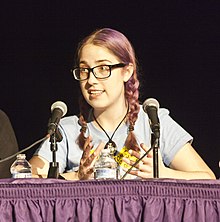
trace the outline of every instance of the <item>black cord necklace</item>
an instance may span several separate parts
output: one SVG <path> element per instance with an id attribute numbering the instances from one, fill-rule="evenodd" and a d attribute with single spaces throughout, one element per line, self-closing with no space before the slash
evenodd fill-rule
<path id="1" fill-rule="evenodd" d="M 116 128 L 113 133 L 111 137 L 109 136 L 105 130 L 97 120 L 95 116 L 94 115 L 94 109 L 92 113 L 93 115 L 93 117 L 95 121 L 102 130 L 105 133 L 109 140 L 106 144 L 105 147 L 105 149 L 110 149 L 110 153 L 113 154 L 116 152 L 116 147 L 117 147 L 115 142 L 112 140 L 115 133 L 118 129 L 119 127 L 125 119 L 129 111 L 129 106 L 125 115 Z"/>

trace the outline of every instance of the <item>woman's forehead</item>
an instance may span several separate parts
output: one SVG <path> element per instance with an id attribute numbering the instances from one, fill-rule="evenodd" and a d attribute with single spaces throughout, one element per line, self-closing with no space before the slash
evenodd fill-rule
<path id="1" fill-rule="evenodd" d="M 105 47 L 95 45 L 91 44 L 87 44 L 89 45 L 86 45 L 82 48 L 80 56 L 80 63 L 90 61 L 94 62 L 106 60 L 107 61 L 116 61 L 118 60 L 116 56 L 114 55 L 112 51 L 111 51 Z"/>

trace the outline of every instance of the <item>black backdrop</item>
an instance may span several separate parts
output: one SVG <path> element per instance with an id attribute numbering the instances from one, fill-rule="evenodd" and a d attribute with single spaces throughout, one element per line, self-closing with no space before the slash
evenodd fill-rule
<path id="1" fill-rule="evenodd" d="M 24 148 L 45 135 L 48 118 L 50 117 L 50 105 L 57 100 L 63 100 L 68 106 L 67 116 L 78 112 L 77 94 L 78 86 L 69 71 L 73 64 L 74 53 L 78 42 L 83 37 L 95 29 L 102 27 L 109 27 L 117 29 L 125 34 L 133 44 L 140 64 L 142 81 L 141 90 L 141 102 L 150 97 L 155 97 L 160 103 L 161 107 L 167 107 L 171 112 L 171 116 L 181 125 L 194 136 L 193 144 L 195 148 L 219 177 L 218 163 L 220 159 L 219 150 L 219 130 L 218 126 L 219 120 L 218 108 L 219 98 L 219 82 L 220 36 L 220 6 L 212 1 L 155 1 L 83 1 L 32 1 L 1 1 L 0 26 L 0 71 L 1 75 L 0 92 L 0 108 L 4 110 L 10 118 L 17 137 L 20 149 Z M 31 156 L 35 148 L 26 154 Z"/>

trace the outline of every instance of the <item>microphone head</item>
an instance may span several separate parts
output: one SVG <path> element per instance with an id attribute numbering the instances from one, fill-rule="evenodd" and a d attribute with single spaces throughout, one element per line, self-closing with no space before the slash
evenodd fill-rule
<path id="1" fill-rule="evenodd" d="M 149 98 L 145 100 L 142 106 L 144 111 L 147 112 L 147 107 L 153 106 L 154 107 L 158 110 L 159 108 L 159 103 L 156 99 L 152 98 Z"/>
<path id="2" fill-rule="evenodd" d="M 57 108 L 61 110 L 63 114 L 61 115 L 64 116 L 67 112 L 67 107 L 65 103 L 61 101 L 58 101 L 54 102 L 51 106 L 51 112 L 53 112 L 53 110 Z"/>

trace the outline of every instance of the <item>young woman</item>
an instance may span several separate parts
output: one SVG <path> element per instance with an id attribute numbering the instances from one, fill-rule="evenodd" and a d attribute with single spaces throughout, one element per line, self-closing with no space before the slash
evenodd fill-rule
<path id="1" fill-rule="evenodd" d="M 79 45 L 77 53 L 76 63 L 76 67 L 73 71 L 74 78 L 79 81 L 82 96 L 79 101 L 80 107 L 80 116 L 75 116 L 65 117 L 60 122 L 59 129 L 64 139 L 58 143 L 57 160 L 60 172 L 65 179 L 89 179 L 93 178 L 94 165 L 102 149 L 107 145 L 111 144 L 116 150 L 115 157 L 120 167 L 120 176 L 121 178 L 134 162 L 135 158 L 139 158 L 148 150 L 151 145 L 151 131 L 148 116 L 143 110 L 138 100 L 139 94 L 139 84 L 137 66 L 134 49 L 128 39 L 121 33 L 115 30 L 107 28 L 97 30 L 84 39 Z M 191 145 L 192 137 L 171 118 L 168 110 L 160 108 L 158 112 L 160 123 L 159 178 L 204 179 L 215 179 L 214 174 L 197 153 Z M 41 177 L 46 177 L 49 169 L 49 163 L 52 159 L 49 140 L 44 142 L 30 161 L 32 165 L 34 175 Z M 134 178 L 153 178 L 153 155 L 151 151 L 147 156 L 143 158 L 129 174 L 125 178 L 129 179 Z"/>

